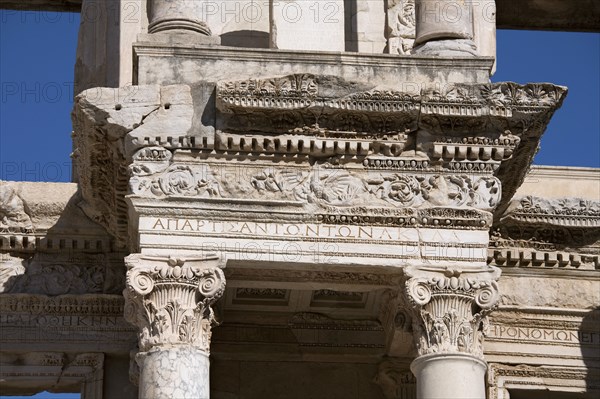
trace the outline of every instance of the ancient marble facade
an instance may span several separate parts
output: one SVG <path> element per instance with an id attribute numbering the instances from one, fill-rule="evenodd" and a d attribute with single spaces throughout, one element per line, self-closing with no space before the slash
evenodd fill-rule
<path id="1" fill-rule="evenodd" d="M 115 398 L 387 398 L 593 398 L 600 393 L 600 169 L 530 166 L 549 121 L 567 98 L 567 88 L 549 83 L 489 83 L 495 66 L 495 1 L 470 2 L 445 0 L 224 2 L 169 0 L 140 1 L 136 20 L 125 21 L 132 3 L 83 1 L 81 10 L 105 6 L 104 19 L 82 20 L 76 69 L 77 94 L 72 115 L 76 183 L 0 182 L 0 389 L 1 393 L 81 392 L 84 399 Z M 452 18 L 434 18 L 436 10 L 453 11 Z M 254 24 L 234 14 L 253 11 Z M 295 20 L 291 11 L 312 17 Z M 114 45 L 94 46 L 98 40 Z"/>

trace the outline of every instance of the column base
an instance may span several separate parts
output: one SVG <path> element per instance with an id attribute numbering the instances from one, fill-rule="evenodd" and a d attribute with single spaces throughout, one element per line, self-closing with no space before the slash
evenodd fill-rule
<path id="1" fill-rule="evenodd" d="M 466 354 L 452 353 L 454 354 L 432 354 L 419 357 L 413 361 L 410 367 L 417 380 L 417 399 L 486 399 L 485 382 L 485 376 L 487 369 L 487 364 L 479 358 Z"/>
<path id="2" fill-rule="evenodd" d="M 432 40 L 417 46 L 413 48 L 412 53 L 418 55 L 449 57 L 458 57 L 460 56 L 465 57 L 478 56 L 477 48 L 473 40 L 469 39 L 447 39 L 443 40 Z"/>
<path id="3" fill-rule="evenodd" d="M 140 366 L 139 399 L 174 399 L 209 399 L 210 393 L 210 378 L 209 371 L 210 363 L 208 353 L 194 348 L 186 347 L 180 348 L 173 347 L 169 348 L 157 348 L 137 355 L 137 360 Z"/>
<path id="4" fill-rule="evenodd" d="M 166 19 L 151 23 L 148 28 L 148 33 L 155 33 L 167 31 L 174 31 L 172 30 L 181 31 L 194 32 L 209 36 L 211 35 L 211 31 L 209 27 L 204 23 L 196 20 L 180 18 L 175 19 Z"/>

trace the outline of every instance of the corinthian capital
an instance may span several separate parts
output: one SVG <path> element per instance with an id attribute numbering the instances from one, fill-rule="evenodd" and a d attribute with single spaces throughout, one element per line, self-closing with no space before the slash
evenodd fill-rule
<path id="1" fill-rule="evenodd" d="M 413 326 L 414 336 L 419 355 L 438 353 L 466 353 L 483 358 L 483 341 L 488 325 L 487 316 L 495 307 L 499 299 L 499 290 L 497 281 L 500 276 L 500 270 L 492 267 L 484 269 L 454 269 L 418 268 L 414 267 L 405 270 L 410 279 L 406 282 L 405 295 L 413 310 Z"/>
<path id="2" fill-rule="evenodd" d="M 124 292 L 126 301 L 125 318 L 140 329 L 139 338 L 140 351 L 144 352 L 156 346 L 164 346 L 185 345 L 209 352 L 211 332 L 211 326 L 214 321 L 214 315 L 211 305 L 223 295 L 226 281 L 216 256 L 188 259 L 154 257 L 141 255 L 132 255 L 126 258 L 127 271 L 127 286 Z"/>

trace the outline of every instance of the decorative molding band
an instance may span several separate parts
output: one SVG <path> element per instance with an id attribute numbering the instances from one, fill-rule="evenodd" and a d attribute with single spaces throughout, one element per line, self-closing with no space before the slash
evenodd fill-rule
<path id="1" fill-rule="evenodd" d="M 110 251 L 112 247 L 111 239 L 108 237 L 78 237 L 74 235 L 66 236 L 49 236 L 44 232 L 39 231 L 29 234 L 20 233 L 7 229 L 5 230 L 0 230 L 0 251 L 27 253 L 39 251 L 62 251 L 83 252 L 90 251 L 103 252 Z"/>
<path id="2" fill-rule="evenodd" d="M 130 191 L 137 197 L 164 198 L 168 197 L 230 199 L 240 198 L 259 201 L 272 200 L 301 202 L 319 207 L 357 207 L 366 205 L 392 208 L 425 208 L 424 212 L 435 212 L 434 207 L 450 208 L 441 212 L 449 215 L 460 211 L 456 208 L 492 211 L 501 199 L 501 184 L 494 176 L 480 176 L 465 174 L 424 173 L 408 174 L 389 171 L 370 171 L 347 169 L 328 164 L 309 167 L 269 167 L 265 168 L 247 167 L 242 175 L 233 167 L 227 165 L 169 162 L 162 157 L 155 161 L 134 162 L 130 167 Z M 451 219 L 440 215 L 439 225 L 450 225 Z M 424 216 L 417 221 L 426 225 L 430 219 Z M 153 147 L 157 153 L 167 151 L 158 147 Z M 139 157 L 136 152 L 134 159 Z"/>
<path id="3" fill-rule="evenodd" d="M 217 109 L 222 112 L 221 131 L 235 131 L 253 129 L 273 133 L 289 133 L 303 126 L 312 126 L 332 131 L 336 130 L 387 134 L 393 132 L 415 131 L 417 126 L 432 132 L 453 133 L 483 132 L 490 128 L 502 133 L 507 130 L 523 133 L 528 130 L 523 125 L 545 117 L 560 105 L 566 93 L 566 88 L 547 84 L 536 84 L 520 85 L 510 82 L 484 85 L 480 84 L 456 84 L 441 90 L 424 89 L 418 95 L 391 90 L 379 90 L 361 91 L 360 86 L 347 91 L 334 77 L 296 74 L 277 78 L 221 82 L 217 84 Z M 494 157 L 502 160 L 505 155 L 503 151 Z M 514 149 L 514 141 L 508 141 L 508 148 Z M 491 150 L 483 156 L 494 156 Z"/>
<path id="4" fill-rule="evenodd" d="M 131 255 L 126 258 L 127 270 L 127 287 L 124 292 L 126 302 L 125 319 L 140 328 L 139 341 L 140 352 L 146 352 L 151 348 L 157 346 L 189 345 L 210 353 L 211 326 L 216 320 L 211 306 L 223 295 L 225 288 L 225 275 L 219 267 L 219 259 L 216 255 L 189 259 L 154 257 L 142 255 Z"/>
<path id="5" fill-rule="evenodd" d="M 548 392 L 554 391 L 558 392 L 562 391 L 588 393 L 592 394 L 600 392 L 599 376 L 597 369 L 590 368 L 549 366 L 519 365 L 515 366 L 503 364 L 491 363 L 488 368 L 488 397 L 491 399 L 509 399 L 508 388 L 518 388 Z"/>
<path id="6" fill-rule="evenodd" d="M 324 271 L 290 270 L 261 269 L 227 267 L 225 270 L 225 274 L 228 280 L 245 281 L 270 281 L 293 282 L 306 282 L 325 283 L 345 285 L 352 284 L 352 285 L 369 286 L 392 287 L 398 286 L 401 282 L 402 278 L 399 274 L 392 275 L 388 274 L 364 273 L 344 271 Z"/>
<path id="7" fill-rule="evenodd" d="M 553 251 L 542 251 L 534 249 L 516 248 L 492 248 L 488 248 L 488 264 L 495 266 L 507 268 L 513 267 L 533 269 L 537 268 L 544 269 L 557 269 L 582 270 L 586 271 L 600 270 L 600 256 L 596 255 L 587 255 L 567 252 Z"/>
<path id="8" fill-rule="evenodd" d="M 600 231 L 600 202 L 576 198 L 548 199 L 530 196 L 512 201 L 501 220 L 504 223 L 521 223 L 557 226 L 562 227 L 571 228 L 594 229 Z"/>

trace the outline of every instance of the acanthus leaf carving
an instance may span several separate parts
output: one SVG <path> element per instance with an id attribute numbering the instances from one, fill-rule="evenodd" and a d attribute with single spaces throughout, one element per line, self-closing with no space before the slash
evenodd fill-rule
<path id="1" fill-rule="evenodd" d="M 268 167 L 263 169 L 249 168 L 240 173 L 219 165 L 174 163 L 162 172 L 147 176 L 133 175 L 130 180 L 131 191 L 134 195 L 155 197 L 234 198 L 249 200 L 265 200 L 296 201 L 320 208 L 335 207 L 355 207 L 366 203 L 394 208 L 405 208 L 426 209 L 439 207 L 472 208 L 484 211 L 492 211 L 501 198 L 500 182 L 494 176 L 476 175 L 448 175 L 431 172 L 421 172 L 405 173 L 393 171 L 358 171 L 342 168 L 326 163 L 307 168 L 288 168 Z"/>
<path id="2" fill-rule="evenodd" d="M 140 329 L 139 341 L 140 351 L 144 352 L 156 346 L 173 345 L 190 345 L 208 353 L 210 348 L 211 326 L 216 321 L 211 305 L 223 295 L 225 288 L 225 277 L 223 272 L 218 266 L 218 257 L 212 256 L 189 260 L 132 255 L 126 259 L 129 270 L 127 277 L 127 287 L 124 292 L 126 300 L 125 318 Z"/>
<path id="3" fill-rule="evenodd" d="M 407 281 L 405 292 L 406 298 L 413 308 L 413 327 L 415 341 L 419 355 L 435 353 L 466 353 L 483 358 L 483 340 L 487 330 L 488 323 L 487 316 L 495 307 L 499 300 L 499 288 L 497 283 L 500 273 L 496 267 L 477 272 L 461 270 L 439 270 L 409 267 L 406 274 L 411 278 Z"/>

